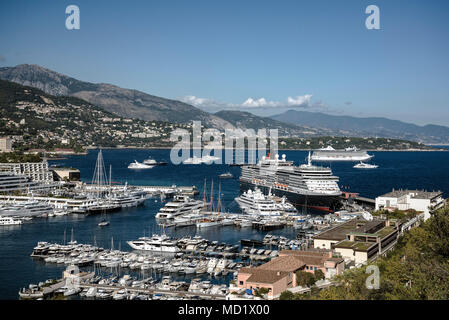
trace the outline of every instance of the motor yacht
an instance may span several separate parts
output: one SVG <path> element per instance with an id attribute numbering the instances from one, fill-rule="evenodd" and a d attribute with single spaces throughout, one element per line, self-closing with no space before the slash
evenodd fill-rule
<path id="1" fill-rule="evenodd" d="M 174 200 L 169 202 L 162 208 L 159 211 L 156 215 L 156 219 L 171 219 L 177 216 L 197 212 L 204 206 L 203 201 L 193 199 L 187 196 L 175 196 Z"/>
<path id="2" fill-rule="evenodd" d="M 11 217 L 4 217 L 0 216 L 0 226 L 17 225 L 23 224 L 21 220 L 17 220 Z"/>
<path id="3" fill-rule="evenodd" d="M 154 165 L 144 164 L 146 163 L 141 163 L 136 160 L 134 162 L 129 164 L 128 167 L 128 169 L 150 169 L 154 167 Z"/>
<path id="4" fill-rule="evenodd" d="M 165 235 L 158 235 L 154 234 L 151 238 L 149 237 L 142 237 L 137 240 L 133 241 L 129 241 L 127 242 L 133 249 L 146 251 L 163 252 L 175 253 L 179 251 L 179 249 L 176 244 L 178 243 L 169 237 Z"/>
<path id="5" fill-rule="evenodd" d="M 378 165 L 365 163 L 361 161 L 361 162 L 353 166 L 353 168 L 364 169 L 371 169 L 378 168 Z"/>

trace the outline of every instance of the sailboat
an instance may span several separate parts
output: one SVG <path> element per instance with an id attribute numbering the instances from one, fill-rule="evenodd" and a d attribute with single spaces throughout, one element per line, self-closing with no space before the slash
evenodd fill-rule
<path id="1" fill-rule="evenodd" d="M 196 223 L 196 227 L 199 229 L 223 225 L 223 218 L 219 216 L 220 211 L 221 207 L 220 195 L 221 191 L 221 185 L 220 183 L 219 190 L 219 196 L 218 200 L 217 211 L 215 212 L 214 213 L 213 195 L 213 181 L 212 179 L 211 188 L 210 210 L 210 212 L 206 213 L 212 216 L 209 218 L 205 218 L 201 220 Z M 217 217 L 211 217 L 214 215 L 217 215 Z"/>
<path id="2" fill-rule="evenodd" d="M 87 208 L 88 214 L 96 214 L 100 213 L 117 211 L 121 209 L 121 205 L 114 202 L 105 198 L 107 194 L 111 192 L 111 185 L 107 178 L 103 160 L 102 151 L 100 150 L 98 154 L 96 165 L 93 176 L 92 183 L 93 188 L 96 193 L 97 204 Z"/>
<path id="3" fill-rule="evenodd" d="M 74 231 L 72 227 L 71 232 L 71 241 L 67 243 L 70 245 L 75 245 L 78 243 L 76 242 L 78 241 L 74 240 Z"/>

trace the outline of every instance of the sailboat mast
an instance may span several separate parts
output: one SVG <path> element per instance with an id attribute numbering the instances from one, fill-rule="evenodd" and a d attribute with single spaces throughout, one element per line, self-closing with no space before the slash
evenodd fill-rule
<path id="1" fill-rule="evenodd" d="M 213 210 L 213 179 L 211 182 L 211 191 L 210 206 L 210 211 L 212 214 Z"/>
<path id="2" fill-rule="evenodd" d="M 112 173 L 112 165 L 110 165 L 109 176 L 109 195 L 111 195 L 112 189 L 112 179 L 111 181 Z"/>
<path id="3" fill-rule="evenodd" d="M 221 182 L 219 182 L 219 187 L 218 198 L 217 209 L 217 213 L 220 213 L 221 211 Z"/>
<path id="4" fill-rule="evenodd" d="M 207 209 L 207 205 L 206 192 L 206 178 L 204 178 L 203 196 L 203 211 L 204 213 Z"/>

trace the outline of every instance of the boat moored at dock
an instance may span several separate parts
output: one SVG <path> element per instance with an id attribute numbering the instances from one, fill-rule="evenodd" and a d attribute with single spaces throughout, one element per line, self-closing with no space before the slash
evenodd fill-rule
<path id="1" fill-rule="evenodd" d="M 259 164 L 243 166 L 240 181 L 240 188 L 242 192 L 258 187 L 266 196 L 271 193 L 279 197 L 285 196 L 296 208 L 309 208 L 321 211 L 332 211 L 340 206 L 340 199 L 341 193 L 338 183 L 338 177 L 334 176 L 330 168 L 312 165 L 310 152 L 307 161 L 309 162 L 295 167 L 292 161 L 287 161 L 284 154 L 280 160 L 277 154 L 273 159 L 269 156 L 263 157 Z"/>
<path id="2" fill-rule="evenodd" d="M 165 235 L 156 235 L 156 234 L 151 237 L 142 237 L 134 241 L 130 241 L 126 242 L 130 245 L 130 247 L 136 250 L 148 251 L 161 252 L 175 253 L 179 251 L 179 249 L 176 245 L 176 241 Z"/>

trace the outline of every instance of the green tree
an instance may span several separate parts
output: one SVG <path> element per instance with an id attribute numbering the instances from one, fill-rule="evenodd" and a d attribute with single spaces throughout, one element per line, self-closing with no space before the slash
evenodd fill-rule
<path id="1" fill-rule="evenodd" d="M 314 271 L 314 276 L 316 281 L 320 280 L 325 279 L 325 276 L 322 270 L 320 269 L 318 269 Z"/>
<path id="2" fill-rule="evenodd" d="M 264 295 L 268 294 L 269 290 L 268 288 L 260 288 L 256 290 L 255 295 L 259 297 L 263 298 Z"/>
<path id="3" fill-rule="evenodd" d="M 278 299 L 283 300 L 293 300 L 294 296 L 295 295 L 291 292 L 287 290 L 285 291 L 284 291 L 280 294 L 280 298 Z"/>
<path id="4" fill-rule="evenodd" d="M 297 285 L 302 286 L 311 287 L 316 282 L 315 278 L 313 274 L 302 270 L 296 272 L 296 281 Z"/>
<path id="5" fill-rule="evenodd" d="M 419 227 L 412 229 L 399 239 L 394 249 L 384 258 L 379 258 L 375 264 L 379 267 L 380 275 L 380 288 L 376 290 L 370 290 L 366 288 L 365 282 L 368 275 L 365 273 L 366 267 L 349 270 L 335 279 L 339 286 L 321 290 L 318 295 L 318 299 L 368 299 L 372 300 L 381 299 L 423 300 L 432 299 L 445 300 L 449 299 L 449 253 L 449 205 L 433 213 L 432 217 L 425 222 Z"/>

